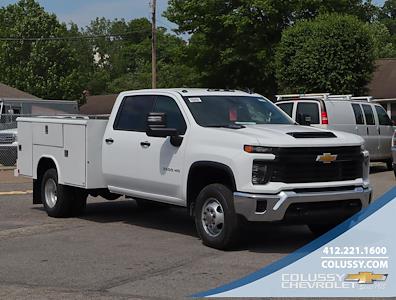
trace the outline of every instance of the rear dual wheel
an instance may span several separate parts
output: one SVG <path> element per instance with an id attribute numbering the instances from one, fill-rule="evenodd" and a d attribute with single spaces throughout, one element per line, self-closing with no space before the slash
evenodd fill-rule
<path id="1" fill-rule="evenodd" d="M 58 175 L 56 169 L 52 168 L 47 170 L 44 174 L 41 183 L 41 199 L 48 216 L 57 218 L 61 218 L 80 215 L 84 212 L 86 205 L 87 195 L 85 192 L 73 187 L 62 185 L 58 183 Z"/>

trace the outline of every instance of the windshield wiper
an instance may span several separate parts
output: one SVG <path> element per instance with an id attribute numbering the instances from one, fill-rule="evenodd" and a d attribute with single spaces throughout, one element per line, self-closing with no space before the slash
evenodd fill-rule
<path id="1" fill-rule="evenodd" d="M 240 129 L 247 128 L 243 125 L 233 124 L 228 124 L 224 125 L 209 125 L 204 127 L 215 128 L 219 128 L 236 129 Z"/>

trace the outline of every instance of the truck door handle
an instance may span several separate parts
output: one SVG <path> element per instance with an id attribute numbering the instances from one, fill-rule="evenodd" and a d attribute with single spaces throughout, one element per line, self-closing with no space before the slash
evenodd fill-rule
<path id="1" fill-rule="evenodd" d="M 105 139 L 105 142 L 108 144 L 113 144 L 114 142 L 115 141 L 111 138 L 107 138 L 109 139 Z"/>
<path id="2" fill-rule="evenodd" d="M 143 148 L 147 148 L 151 146 L 151 143 L 147 141 L 143 142 L 140 143 L 140 144 Z"/>

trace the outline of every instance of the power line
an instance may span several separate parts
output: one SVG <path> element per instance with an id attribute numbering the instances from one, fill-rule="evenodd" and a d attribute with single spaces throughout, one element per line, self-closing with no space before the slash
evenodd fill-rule
<path id="1" fill-rule="evenodd" d="M 114 39 L 122 37 L 123 38 L 127 38 L 131 36 L 132 34 L 137 33 L 145 33 L 150 34 L 150 30 L 140 30 L 138 31 L 130 32 L 126 34 L 121 34 L 99 35 L 80 36 L 58 37 L 0 37 L 0 41 L 23 41 L 21 42 L 28 41 L 34 42 L 37 41 L 58 41 L 79 40 L 88 40 L 95 39 L 108 38 L 112 38 Z"/>

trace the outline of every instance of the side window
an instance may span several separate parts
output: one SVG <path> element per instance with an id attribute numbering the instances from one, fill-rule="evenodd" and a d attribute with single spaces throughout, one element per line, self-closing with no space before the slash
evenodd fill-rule
<path id="1" fill-rule="evenodd" d="M 180 135 L 184 135 L 187 129 L 187 126 L 184 118 L 175 100 L 169 97 L 165 96 L 157 96 L 155 101 L 154 108 L 153 112 L 159 112 L 166 113 L 168 126 L 170 128 L 176 128 Z"/>
<path id="2" fill-rule="evenodd" d="M 292 117 L 293 105 L 293 103 L 282 103 L 277 106 L 280 108 L 291 117 Z"/>
<path id="3" fill-rule="evenodd" d="M 383 107 L 377 106 L 375 106 L 379 121 L 380 126 L 381 125 L 392 126 L 393 124 Z"/>
<path id="4" fill-rule="evenodd" d="M 154 97 L 152 96 L 131 96 L 123 99 L 123 101 L 119 109 L 114 125 L 114 129 L 117 130 L 130 131 L 145 132 L 147 125 L 147 116 L 153 107 Z"/>
<path id="5" fill-rule="evenodd" d="M 306 117 L 310 117 L 310 123 L 313 124 L 320 124 L 319 113 L 319 106 L 317 103 L 299 102 L 297 106 L 296 121 L 300 123 L 304 123 Z"/>
<path id="6" fill-rule="evenodd" d="M 354 112 L 356 123 L 357 125 L 361 125 L 364 124 L 364 119 L 362 110 L 359 104 L 352 104 L 352 107 Z"/>
<path id="7" fill-rule="evenodd" d="M 375 125 L 375 123 L 374 114 L 372 109 L 370 105 L 364 104 L 362 106 L 363 108 L 366 120 L 366 124 L 369 125 Z"/>

